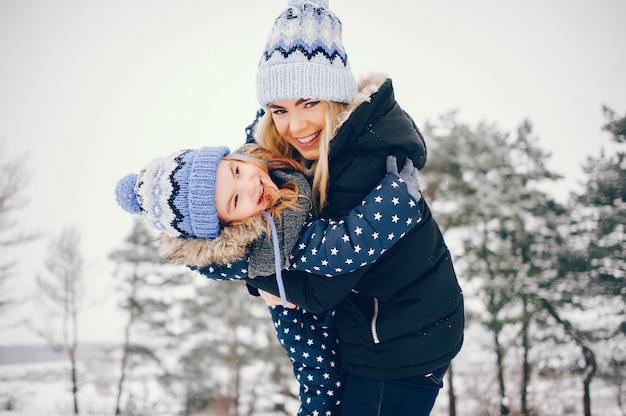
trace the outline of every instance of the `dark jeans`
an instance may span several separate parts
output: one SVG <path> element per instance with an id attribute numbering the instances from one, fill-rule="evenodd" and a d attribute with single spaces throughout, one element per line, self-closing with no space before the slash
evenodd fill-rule
<path id="1" fill-rule="evenodd" d="M 344 397 L 341 405 L 341 416 L 428 416 L 433 408 L 436 398 L 443 384 L 443 379 L 449 365 L 444 365 L 430 374 L 392 380 L 373 380 L 346 373 L 344 377 L 345 383 Z"/>

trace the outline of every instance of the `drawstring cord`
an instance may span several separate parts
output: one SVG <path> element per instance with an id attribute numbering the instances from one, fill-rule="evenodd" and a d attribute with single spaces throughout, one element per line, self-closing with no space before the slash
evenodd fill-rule
<path id="1" fill-rule="evenodd" d="M 287 307 L 287 302 L 284 285 L 282 277 L 281 268 L 281 261 L 279 248 L 278 237 L 276 229 L 275 224 L 271 215 L 267 211 L 263 211 L 262 213 L 268 221 L 271 227 L 272 236 L 274 252 L 276 274 L 276 278 L 277 282 L 282 305 L 283 307 Z"/>

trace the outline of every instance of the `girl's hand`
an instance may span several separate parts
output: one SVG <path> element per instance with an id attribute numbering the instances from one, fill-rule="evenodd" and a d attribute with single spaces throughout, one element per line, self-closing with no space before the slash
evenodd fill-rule
<path id="1" fill-rule="evenodd" d="M 414 167 L 412 160 L 407 157 L 404 164 L 402 171 L 398 172 L 397 159 L 392 155 L 388 155 L 386 162 L 387 172 L 398 176 L 406 185 L 409 194 L 418 202 L 421 198 L 420 185 L 418 173 L 418 169 Z"/>
<path id="2" fill-rule="evenodd" d="M 259 289 L 259 293 L 260 295 L 265 301 L 268 306 L 282 306 L 281 300 L 279 296 L 275 296 L 272 294 Z M 295 309 L 296 305 L 290 302 L 288 302 L 286 307 L 290 309 Z"/>

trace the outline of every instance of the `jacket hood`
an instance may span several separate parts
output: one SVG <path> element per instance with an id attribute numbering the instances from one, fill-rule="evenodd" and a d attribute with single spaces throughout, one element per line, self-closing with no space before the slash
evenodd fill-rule
<path id="1" fill-rule="evenodd" d="M 383 84 L 387 81 L 388 77 L 385 73 L 371 73 L 362 78 L 358 83 L 358 93 L 351 99 L 343 113 L 338 118 L 334 127 L 333 125 L 333 132 L 336 133 L 350 117 L 355 110 L 362 104 L 371 100 L 371 96 L 379 90 Z"/>
<path id="2" fill-rule="evenodd" d="M 419 169 L 423 168 L 427 158 L 426 144 L 422 134 L 411 116 L 402 109 L 396 101 L 392 80 L 382 73 L 372 73 L 363 78 L 359 83 L 359 91 L 350 102 L 333 127 L 333 137 L 331 141 L 329 152 L 329 159 L 342 155 L 350 155 L 355 156 L 355 152 L 372 153 L 389 151 L 391 149 L 393 154 L 403 154 L 411 158 L 415 167 Z M 371 139 L 362 140 L 367 137 Z"/>

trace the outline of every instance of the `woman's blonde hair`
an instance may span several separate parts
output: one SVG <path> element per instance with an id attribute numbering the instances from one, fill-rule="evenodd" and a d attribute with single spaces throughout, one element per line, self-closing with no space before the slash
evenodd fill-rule
<path id="1" fill-rule="evenodd" d="M 254 165 L 261 169 L 269 175 L 271 171 L 287 169 L 294 170 L 303 174 L 304 170 L 301 164 L 297 161 L 289 158 L 277 157 L 259 146 L 254 145 L 246 150 L 244 155 L 232 153 L 222 159 L 227 160 L 237 161 Z M 281 224 L 281 215 L 284 209 L 298 210 L 303 209 L 299 203 L 299 198 L 304 198 L 309 200 L 308 196 L 300 195 L 298 187 L 296 183 L 292 181 L 288 181 L 279 188 L 277 192 L 273 195 L 270 205 L 267 210 L 277 223 Z M 223 224 L 227 226 L 232 224 Z"/>
<path id="2" fill-rule="evenodd" d="M 325 124 L 326 128 L 323 129 L 319 150 L 319 158 L 315 161 L 308 161 L 279 134 L 272 119 L 271 113 L 267 111 L 258 121 L 254 129 L 255 140 L 261 147 L 265 149 L 277 159 L 288 159 L 297 161 L 303 165 L 308 165 L 313 178 L 312 183 L 312 199 L 314 211 L 319 214 L 326 203 L 329 178 L 329 170 L 328 159 L 330 142 L 336 133 L 338 126 L 337 124 L 341 114 L 346 110 L 347 105 L 335 102 L 327 101 L 328 106 L 325 115 Z"/>

